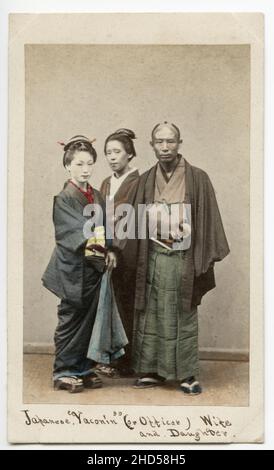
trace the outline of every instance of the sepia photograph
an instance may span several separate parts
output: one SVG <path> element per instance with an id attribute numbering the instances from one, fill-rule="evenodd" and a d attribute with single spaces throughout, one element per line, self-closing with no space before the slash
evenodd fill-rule
<path id="1" fill-rule="evenodd" d="M 11 442 L 144 442 L 148 443 L 259 442 L 263 440 L 262 361 L 262 235 L 250 222 L 260 224 L 262 197 L 262 131 L 263 17 L 259 14 L 100 14 L 16 14 L 10 16 L 9 157 L 9 302 L 9 433 Z"/>

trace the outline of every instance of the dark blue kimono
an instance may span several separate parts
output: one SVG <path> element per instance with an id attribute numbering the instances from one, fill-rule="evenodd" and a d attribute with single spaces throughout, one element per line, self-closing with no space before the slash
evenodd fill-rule
<path id="1" fill-rule="evenodd" d="M 81 191 L 70 183 L 67 183 L 64 189 L 54 198 L 53 217 L 56 245 L 46 270 L 42 278 L 44 286 L 60 298 L 61 302 L 58 306 L 58 325 L 54 335 L 55 347 L 54 379 L 63 376 L 70 376 L 75 375 L 80 376 L 89 375 L 93 366 L 93 361 L 87 358 L 87 353 L 97 310 L 101 280 L 105 267 L 105 259 L 96 256 L 85 257 L 85 249 L 87 241 L 82 231 L 87 219 L 83 214 L 83 209 L 88 204 L 88 200 Z M 99 204 L 104 211 L 104 203 L 98 191 L 94 189 L 94 203 Z"/>

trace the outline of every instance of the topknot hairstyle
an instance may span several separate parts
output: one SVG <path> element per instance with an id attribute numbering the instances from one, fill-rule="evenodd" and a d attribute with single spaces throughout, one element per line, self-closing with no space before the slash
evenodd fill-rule
<path id="1" fill-rule="evenodd" d="M 113 133 L 109 135 L 105 141 L 104 148 L 104 152 L 106 155 L 106 151 L 107 143 L 114 140 L 121 142 L 125 150 L 128 154 L 133 156 L 128 160 L 130 160 L 136 156 L 136 151 L 134 145 L 133 140 L 136 139 L 135 133 L 131 130 L 126 128 L 120 128 Z"/>

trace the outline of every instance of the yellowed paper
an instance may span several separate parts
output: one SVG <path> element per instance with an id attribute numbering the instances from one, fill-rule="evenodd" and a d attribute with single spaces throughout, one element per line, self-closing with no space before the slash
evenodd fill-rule
<path id="1" fill-rule="evenodd" d="M 9 378 L 8 403 L 9 441 L 19 443 L 43 442 L 52 443 L 198 443 L 263 442 L 263 436 L 263 210 L 263 15 L 255 13 L 116 14 L 14 14 L 10 16 L 9 83 L 9 180 L 8 212 L 9 224 L 8 320 Z M 199 308 L 201 372 L 204 390 L 199 397 L 186 397 L 172 384 L 161 390 L 134 390 L 132 379 L 106 379 L 103 388 L 74 395 L 53 390 L 51 380 L 53 344 L 57 299 L 43 288 L 40 280 L 54 246 L 52 219 L 52 197 L 62 189 L 66 176 L 57 142 L 79 133 L 96 139 L 95 145 L 98 155 L 93 181 L 96 189 L 110 172 L 103 150 L 105 137 L 118 127 L 129 127 L 136 132 L 137 166 L 141 174 L 156 163 L 149 143 L 152 127 L 165 119 L 180 126 L 183 140 L 183 154 L 192 164 L 208 172 L 214 186 L 232 254 L 216 267 L 217 288 L 208 294 Z"/>

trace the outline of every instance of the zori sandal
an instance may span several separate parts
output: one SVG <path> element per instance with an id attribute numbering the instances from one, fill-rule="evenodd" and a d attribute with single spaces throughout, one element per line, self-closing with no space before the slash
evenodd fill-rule
<path id="1" fill-rule="evenodd" d="M 95 373 L 91 373 L 82 377 L 84 387 L 87 388 L 92 389 L 101 388 L 103 384 L 101 378 Z"/>
<path id="2" fill-rule="evenodd" d="M 165 381 L 166 380 L 162 378 L 148 377 L 141 377 L 143 378 L 138 378 L 133 386 L 135 388 L 140 389 L 153 388 L 162 385 Z"/>
<path id="3" fill-rule="evenodd" d="M 76 376 L 65 376 L 54 380 L 54 390 L 66 390 L 70 392 L 71 393 L 77 393 L 83 391 L 84 387 L 82 379 Z"/>
<path id="4" fill-rule="evenodd" d="M 194 376 L 185 379 L 181 382 L 180 387 L 183 393 L 190 395 L 196 395 L 202 393 L 202 389 L 199 383 L 195 378 Z"/>
<path id="5" fill-rule="evenodd" d="M 95 368 L 96 372 L 101 375 L 103 375 L 110 378 L 118 378 L 119 376 L 117 369 L 108 365 L 102 364 L 97 364 Z"/>

